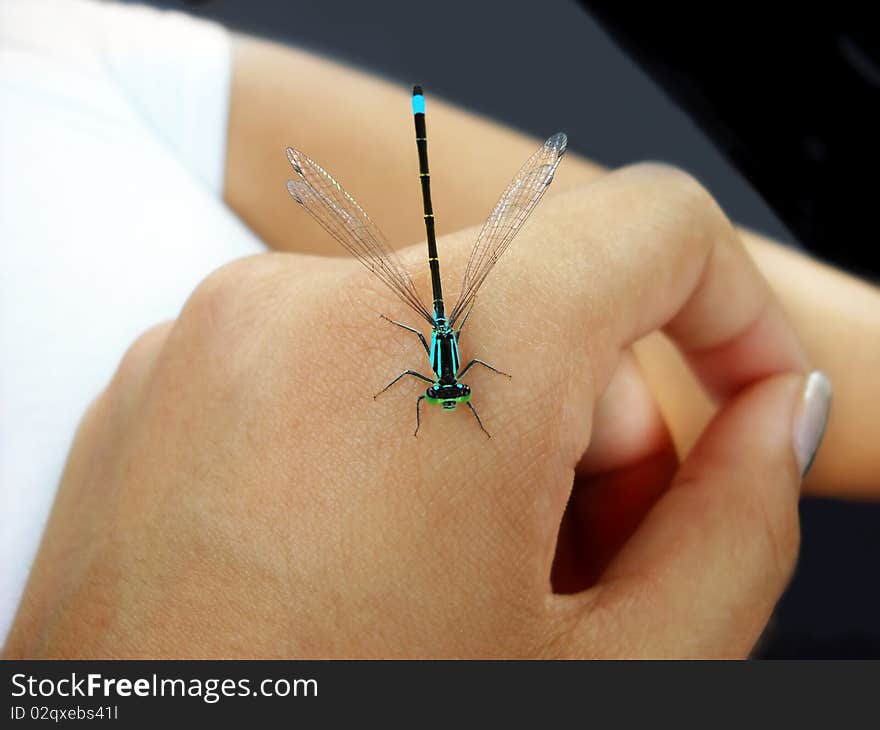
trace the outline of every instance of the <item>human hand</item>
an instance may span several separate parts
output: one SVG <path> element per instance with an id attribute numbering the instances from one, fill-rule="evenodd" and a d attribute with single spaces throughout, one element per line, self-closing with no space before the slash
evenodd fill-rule
<path id="1" fill-rule="evenodd" d="M 422 352 L 415 338 L 378 320 L 393 298 L 351 261 L 279 255 L 258 256 L 224 267 L 199 286 L 176 322 L 151 330 L 129 350 L 114 379 L 84 418 L 6 651 L 10 656 L 477 657 L 744 656 L 750 651 L 789 577 L 797 553 L 797 486 L 821 434 L 828 399 L 821 378 L 810 378 L 812 398 L 803 400 L 807 360 L 777 305 L 712 198 L 687 176 L 663 167 L 638 165 L 546 201 L 494 272 L 463 337 L 463 357 L 482 357 L 514 375 L 511 382 L 477 371 L 469 381 L 492 440 L 485 440 L 468 412 L 425 409 L 419 439 L 411 437 L 417 391 L 387 393 L 375 404 L 371 395 Z M 674 339 L 723 406 L 681 467 L 676 466 L 665 430 L 627 347 L 659 327 Z M 441 239 L 447 281 L 458 279 L 468 251 L 469 232 Z"/>

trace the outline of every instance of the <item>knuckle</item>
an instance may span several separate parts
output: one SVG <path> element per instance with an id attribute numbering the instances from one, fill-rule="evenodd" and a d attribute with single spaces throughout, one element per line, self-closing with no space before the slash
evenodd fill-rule
<path id="1" fill-rule="evenodd" d="M 180 319 L 185 322 L 195 319 L 200 322 L 204 320 L 213 321 L 220 317 L 224 317 L 234 310 L 236 302 L 247 292 L 252 271 L 246 260 L 229 263 L 212 272 L 196 287 L 184 306 Z"/>
<path id="2" fill-rule="evenodd" d="M 672 232 L 676 235 L 668 242 L 674 245 L 687 247 L 694 256 L 704 256 L 716 243 L 730 240 L 733 227 L 721 208 L 707 188 L 691 173 L 681 168 L 664 163 L 644 162 L 630 166 L 627 173 L 633 177 L 636 185 L 643 187 L 641 199 L 659 226 L 658 230 Z M 689 236 L 679 235 L 685 223 Z M 662 225 L 671 222 L 675 225 Z"/>
<path id="3" fill-rule="evenodd" d="M 129 385 L 140 381 L 155 361 L 164 344 L 174 322 L 168 321 L 156 325 L 145 331 L 134 340 L 124 353 L 108 388 L 112 392 Z"/>
<path id="4" fill-rule="evenodd" d="M 703 214 L 709 213 L 714 216 L 723 215 L 713 196 L 703 184 L 690 172 L 682 168 L 662 162 L 642 162 L 629 166 L 629 173 L 643 180 L 652 187 L 660 190 L 666 205 L 671 203 L 685 210 Z"/>
<path id="5" fill-rule="evenodd" d="M 273 293 L 274 274 L 282 264 L 276 256 L 263 254 L 234 261 L 222 266 L 207 276 L 195 289 L 184 306 L 179 319 L 180 324 L 189 336 L 197 336 L 218 332 L 228 335 L 252 322 L 267 300 Z"/>
<path id="6" fill-rule="evenodd" d="M 81 433 L 91 433 L 98 429 L 101 424 L 112 420 L 119 410 L 119 401 L 118 390 L 112 383 L 98 393 L 88 405 L 77 427 L 77 435 Z"/>
<path id="7" fill-rule="evenodd" d="M 697 197 L 709 195 L 708 191 L 693 174 L 682 168 L 668 163 L 651 161 L 634 163 L 628 167 L 632 174 L 639 175 L 649 181 L 663 185 L 669 191 Z"/>
<path id="8" fill-rule="evenodd" d="M 197 286 L 185 304 L 170 335 L 166 350 L 156 368 L 154 387 L 171 392 L 212 389 L 217 396 L 236 398 L 247 393 L 254 398 L 253 379 L 255 368 L 273 366 L 291 354 L 291 337 L 297 332 L 290 306 L 295 291 L 285 284 L 291 277 L 291 259 L 281 254 L 262 254 L 230 262 L 211 273 Z M 282 329 L 288 338 L 275 337 Z"/>

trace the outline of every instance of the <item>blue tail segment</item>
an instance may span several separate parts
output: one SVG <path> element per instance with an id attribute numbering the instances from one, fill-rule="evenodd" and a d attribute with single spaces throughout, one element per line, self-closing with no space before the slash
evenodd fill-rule
<path id="1" fill-rule="evenodd" d="M 412 104 L 413 114 L 425 114 L 425 101 L 421 86 L 416 85 L 413 89 Z"/>

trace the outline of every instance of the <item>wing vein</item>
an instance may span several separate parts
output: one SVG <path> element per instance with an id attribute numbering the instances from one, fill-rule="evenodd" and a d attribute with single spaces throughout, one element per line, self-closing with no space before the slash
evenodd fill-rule
<path id="1" fill-rule="evenodd" d="M 474 244 L 464 275 L 458 300 L 449 317 L 450 326 L 454 324 L 474 298 L 488 275 L 536 206 L 551 182 L 567 146 L 567 136 L 563 133 L 557 133 L 551 137 L 525 162 L 501 196 L 487 219 Z"/>
<path id="2" fill-rule="evenodd" d="M 423 301 L 409 273 L 404 267 L 382 233 L 352 196 L 321 166 L 297 150 L 288 147 L 287 156 L 299 179 L 287 181 L 288 192 L 321 226 L 418 314 L 433 325 L 433 318 Z"/>

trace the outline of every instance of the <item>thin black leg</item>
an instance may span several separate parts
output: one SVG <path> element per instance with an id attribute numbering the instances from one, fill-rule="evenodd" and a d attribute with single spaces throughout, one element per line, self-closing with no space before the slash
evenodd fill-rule
<path id="1" fill-rule="evenodd" d="M 476 298 L 472 299 L 468 309 L 460 325 L 455 333 L 456 337 L 456 341 L 458 341 L 461 333 L 473 309 Z"/>
<path id="2" fill-rule="evenodd" d="M 418 337 L 426 352 L 430 356 L 430 349 L 422 332 L 414 328 L 391 319 L 380 313 L 380 317 L 391 323 L 411 332 L 415 333 Z"/>
<path id="3" fill-rule="evenodd" d="M 407 375 L 413 376 L 429 383 L 434 383 L 434 380 L 412 370 L 406 370 L 399 375 L 387 384 L 384 388 L 374 395 L 375 400 L 379 395 L 383 393 L 396 383 L 402 378 Z"/>
<path id="4" fill-rule="evenodd" d="M 476 418 L 481 429 L 485 433 L 488 438 L 491 438 L 491 434 L 486 430 L 481 420 L 481 419 L 476 410 L 473 406 L 469 400 L 466 404 Z"/>
<path id="5" fill-rule="evenodd" d="M 503 375 L 509 378 L 513 377 L 509 374 L 501 371 L 481 360 L 477 359 L 473 359 L 457 374 L 456 378 L 460 379 L 475 365 L 481 365 L 498 374 Z"/>
<path id="6" fill-rule="evenodd" d="M 420 402 L 427 397 L 423 394 L 418 397 L 417 402 L 416 410 L 417 420 L 417 426 L 413 436 L 417 437 L 420 426 Z"/>

